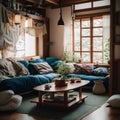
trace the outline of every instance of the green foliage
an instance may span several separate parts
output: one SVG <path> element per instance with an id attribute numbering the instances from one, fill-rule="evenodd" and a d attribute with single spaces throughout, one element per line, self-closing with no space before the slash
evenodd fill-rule
<path id="1" fill-rule="evenodd" d="M 65 76 L 70 73 L 71 73 L 72 70 L 71 70 L 70 66 L 65 63 L 66 62 L 62 62 L 57 65 L 58 70 L 57 68 L 57 73 L 61 74 L 61 75 Z"/>
<path id="2" fill-rule="evenodd" d="M 110 39 L 109 39 L 105 42 L 104 47 L 104 59 L 105 63 L 109 63 L 108 62 L 110 59 Z"/>
<path id="3" fill-rule="evenodd" d="M 69 62 L 78 62 L 82 59 L 81 58 L 69 51 L 64 51 L 64 52 L 61 59 L 64 61 Z"/>

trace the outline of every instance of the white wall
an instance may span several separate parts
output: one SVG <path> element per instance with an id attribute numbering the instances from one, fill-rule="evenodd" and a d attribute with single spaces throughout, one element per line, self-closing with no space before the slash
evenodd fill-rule
<path id="1" fill-rule="evenodd" d="M 50 41 L 54 42 L 52 43 L 54 44 L 50 46 L 50 56 L 52 56 L 60 58 L 62 56 L 64 49 L 64 41 L 65 35 L 64 37 L 65 33 L 64 35 L 65 27 L 66 27 L 70 25 L 72 21 L 71 12 L 71 7 L 64 7 L 66 8 L 62 8 L 62 12 L 63 18 L 65 25 L 63 26 L 58 26 L 57 23 L 59 19 L 59 11 L 61 10 L 57 9 L 47 9 L 46 15 L 50 20 Z"/>

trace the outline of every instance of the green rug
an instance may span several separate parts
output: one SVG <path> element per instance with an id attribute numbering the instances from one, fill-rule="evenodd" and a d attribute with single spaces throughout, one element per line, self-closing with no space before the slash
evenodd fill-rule
<path id="1" fill-rule="evenodd" d="M 25 113 L 27 114 L 40 116 L 42 118 L 46 118 L 60 120 L 77 120 L 84 116 L 85 115 L 92 112 L 93 111 L 100 106 L 105 103 L 105 102 L 108 98 L 108 96 L 98 95 L 96 95 L 92 93 L 87 92 L 83 92 L 83 95 L 87 95 L 88 97 L 86 98 L 84 103 L 82 104 L 78 104 L 74 106 L 70 109 L 68 110 L 61 108 L 57 107 L 43 106 L 41 108 L 37 108 L 35 103 L 32 103 L 29 101 L 35 97 L 37 96 L 34 94 L 32 94 L 25 96 L 21 105 L 18 109 L 17 112 L 21 113 Z"/>

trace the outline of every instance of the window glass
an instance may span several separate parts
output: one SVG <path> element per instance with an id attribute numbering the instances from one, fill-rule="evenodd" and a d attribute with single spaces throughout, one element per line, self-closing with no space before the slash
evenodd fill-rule
<path id="1" fill-rule="evenodd" d="M 110 0 L 100 0 L 102 1 L 97 1 L 93 2 L 93 7 L 98 7 L 110 5 Z"/>
<path id="2" fill-rule="evenodd" d="M 88 37 L 89 38 L 85 37 L 87 38 L 82 38 L 82 51 L 90 51 L 90 38 Z"/>
<path id="3" fill-rule="evenodd" d="M 87 2 L 89 3 L 76 4 L 75 6 L 75 10 L 79 10 L 89 8 L 91 8 L 91 2 Z"/>
<path id="4" fill-rule="evenodd" d="M 74 52 L 74 56 L 77 58 L 82 58 L 80 56 L 80 52 Z"/>
<path id="5" fill-rule="evenodd" d="M 74 24 L 74 49 L 75 51 L 79 51 L 80 49 L 80 21 L 75 21 Z"/>
<path id="6" fill-rule="evenodd" d="M 102 63 L 102 53 L 94 52 L 93 55 L 93 62 L 96 63 Z"/>
<path id="7" fill-rule="evenodd" d="M 102 37 L 94 37 L 93 40 L 93 51 L 102 51 L 103 47 L 102 49 L 103 46 L 103 42 L 102 44 L 103 40 L 102 42 Z"/>
<path id="8" fill-rule="evenodd" d="M 100 19 L 98 18 L 99 19 L 94 19 L 93 21 L 93 25 L 94 27 L 103 26 L 103 21 L 100 17 Z"/>
<path id="9" fill-rule="evenodd" d="M 82 36 L 90 36 L 90 29 L 82 29 Z"/>
<path id="10" fill-rule="evenodd" d="M 31 56 L 35 56 L 36 54 L 36 49 L 35 44 L 36 46 L 36 41 L 35 36 L 32 36 L 26 33 L 27 34 L 21 34 L 18 41 L 17 40 L 16 49 L 16 57 L 20 57 Z"/>
<path id="11" fill-rule="evenodd" d="M 102 36 L 103 34 L 103 28 L 93 28 L 93 36 Z"/>
<path id="12" fill-rule="evenodd" d="M 82 27 L 87 28 L 85 27 L 90 27 L 90 19 L 82 19 Z"/>
<path id="13" fill-rule="evenodd" d="M 35 56 L 36 52 L 36 49 L 35 46 L 36 48 L 35 44 L 36 46 L 35 37 L 30 35 L 26 33 L 25 36 L 25 56 Z"/>
<path id="14" fill-rule="evenodd" d="M 109 21 L 110 23 L 110 19 L 109 15 L 103 15 L 105 16 L 100 16 L 92 17 L 92 16 L 88 18 L 81 18 L 79 19 L 79 23 L 76 24 L 76 27 L 79 28 L 79 32 L 80 30 L 82 31 L 78 34 L 75 34 L 78 32 L 74 32 L 74 47 L 73 52 L 79 56 L 81 55 L 81 58 L 83 62 L 107 63 L 108 59 L 109 61 L 110 55 L 109 56 L 110 42 L 109 40 L 110 36 L 110 26 Z M 80 26 L 77 26 L 78 25 Z"/>
<path id="15" fill-rule="evenodd" d="M 25 55 L 25 54 L 24 50 L 20 50 L 16 52 L 16 57 L 20 58 L 18 57 L 24 57 Z"/>
<path id="16" fill-rule="evenodd" d="M 16 49 L 19 50 L 24 50 L 25 42 L 25 41 L 23 36 L 20 36 L 18 42 L 17 40 Z"/>
<path id="17" fill-rule="evenodd" d="M 90 53 L 84 52 L 82 52 L 82 62 L 90 62 Z"/>

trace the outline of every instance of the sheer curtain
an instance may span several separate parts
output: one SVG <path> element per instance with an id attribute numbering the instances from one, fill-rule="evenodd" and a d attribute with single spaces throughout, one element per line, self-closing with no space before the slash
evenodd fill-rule
<path id="1" fill-rule="evenodd" d="M 103 40 L 105 41 L 109 39 L 110 37 L 110 15 L 104 15 L 103 18 Z"/>
<path id="2" fill-rule="evenodd" d="M 72 52 L 72 21 L 69 21 L 64 28 L 64 51 L 68 51 Z"/>
<path id="3" fill-rule="evenodd" d="M 108 63 L 108 62 L 110 59 L 110 15 L 104 15 L 103 18 L 103 35 L 104 49 L 104 63 Z"/>

